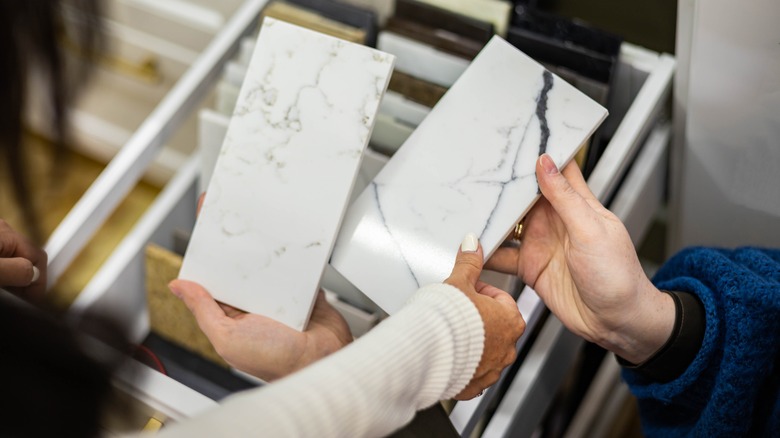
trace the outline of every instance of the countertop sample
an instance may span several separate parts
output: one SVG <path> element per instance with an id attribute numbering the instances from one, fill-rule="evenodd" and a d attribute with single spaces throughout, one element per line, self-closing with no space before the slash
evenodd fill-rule
<path id="1" fill-rule="evenodd" d="M 494 37 L 348 210 L 331 259 L 332 266 L 390 315 L 398 310 L 417 288 L 428 283 L 443 281 L 450 273 L 461 241 L 468 232 L 477 233 L 488 258 L 539 197 L 534 165 L 541 154 L 547 152 L 559 167 L 567 163 L 608 114 L 604 108 L 499 37 Z"/>
<path id="2" fill-rule="evenodd" d="M 393 56 L 266 17 L 260 33 L 203 205 L 184 259 L 180 278 L 199 282 L 218 300 L 243 310 L 267 316 L 300 330 L 305 328 L 318 288 L 356 177 L 363 152 L 370 137 L 379 103 L 387 85 L 394 61 Z"/>

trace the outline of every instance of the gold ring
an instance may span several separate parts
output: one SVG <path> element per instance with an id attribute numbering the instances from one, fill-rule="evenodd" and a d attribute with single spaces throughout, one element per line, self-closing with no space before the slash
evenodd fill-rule
<path id="1" fill-rule="evenodd" d="M 521 241 L 524 224 L 524 220 L 522 220 L 516 224 L 513 230 L 511 235 L 513 240 L 517 241 Z"/>

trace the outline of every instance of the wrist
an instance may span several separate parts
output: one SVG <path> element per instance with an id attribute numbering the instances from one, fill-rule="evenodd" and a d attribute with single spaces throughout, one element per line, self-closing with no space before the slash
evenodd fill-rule
<path id="1" fill-rule="evenodd" d="M 638 364 L 647 360 L 665 344 L 672 334 L 674 328 L 676 313 L 674 300 L 671 296 L 657 289 L 648 280 L 637 295 L 638 299 L 622 325 L 612 330 L 597 343 L 604 348 L 631 363 Z"/>

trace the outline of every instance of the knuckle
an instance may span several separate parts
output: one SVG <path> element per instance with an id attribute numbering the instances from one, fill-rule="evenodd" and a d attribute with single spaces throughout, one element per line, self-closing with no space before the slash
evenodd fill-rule
<path id="1" fill-rule="evenodd" d="M 517 357 L 517 353 L 515 349 L 511 348 L 507 353 L 504 359 L 503 366 L 506 367 L 514 363 Z"/>

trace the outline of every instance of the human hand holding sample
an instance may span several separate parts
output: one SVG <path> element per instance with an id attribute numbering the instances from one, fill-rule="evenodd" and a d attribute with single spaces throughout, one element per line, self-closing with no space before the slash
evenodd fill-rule
<path id="1" fill-rule="evenodd" d="M 323 293 L 319 293 L 308 327 L 302 333 L 265 316 L 247 313 L 217 302 L 201 285 L 185 280 L 174 280 L 170 284 L 171 291 L 185 303 L 195 317 L 201 329 L 221 356 L 233 367 L 268 381 L 276 380 L 304 367 L 338 350 L 352 340 L 350 331 L 342 316 L 326 301 Z M 484 324 L 485 340 L 482 358 L 472 380 L 456 398 L 469 400 L 497 381 L 503 369 L 515 360 L 515 345 L 525 326 L 514 300 L 509 294 L 495 287 L 479 281 L 483 260 L 482 248 L 472 233 L 464 241 L 450 276 L 445 282 L 461 290 L 477 307 Z"/>
<path id="2" fill-rule="evenodd" d="M 455 398 L 461 400 L 467 400 L 479 395 L 481 391 L 492 385 L 498 380 L 503 369 L 514 362 L 516 355 L 516 342 L 525 329 L 525 323 L 520 314 L 515 300 L 506 292 L 478 280 L 483 268 L 483 251 L 475 234 L 468 234 L 464 240 L 458 253 L 452 273 L 444 282 L 460 289 L 477 307 L 484 324 L 485 342 L 482 357 L 472 380 Z"/>
<path id="3" fill-rule="evenodd" d="M 32 244 L 29 240 L 14 230 L 4 220 L 0 219 L 0 287 L 8 289 L 24 298 L 35 302 L 42 298 L 46 289 L 46 278 L 47 254 L 41 249 Z"/>
<path id="4" fill-rule="evenodd" d="M 536 163 L 536 174 L 543 197 L 526 217 L 520 246 L 515 248 L 503 247 L 498 249 L 487 263 L 486 268 L 516 275 L 536 291 L 547 306 L 572 332 L 611 351 L 632 363 L 640 363 L 657 351 L 671 335 L 676 311 L 671 297 L 655 288 L 643 271 L 627 230 L 620 220 L 595 198 L 575 163 L 570 163 L 561 173 L 547 155 L 542 155 Z"/>
<path id="5" fill-rule="evenodd" d="M 184 302 L 196 318 L 199 326 L 222 358 L 231 366 L 267 381 L 276 380 L 308 365 L 338 350 L 352 340 L 349 328 L 343 318 L 326 300 L 322 291 L 318 294 L 307 329 L 302 332 L 265 316 L 243 312 L 230 306 L 219 303 L 199 284 L 184 280 L 174 280 L 169 285 L 172 292 Z"/>

